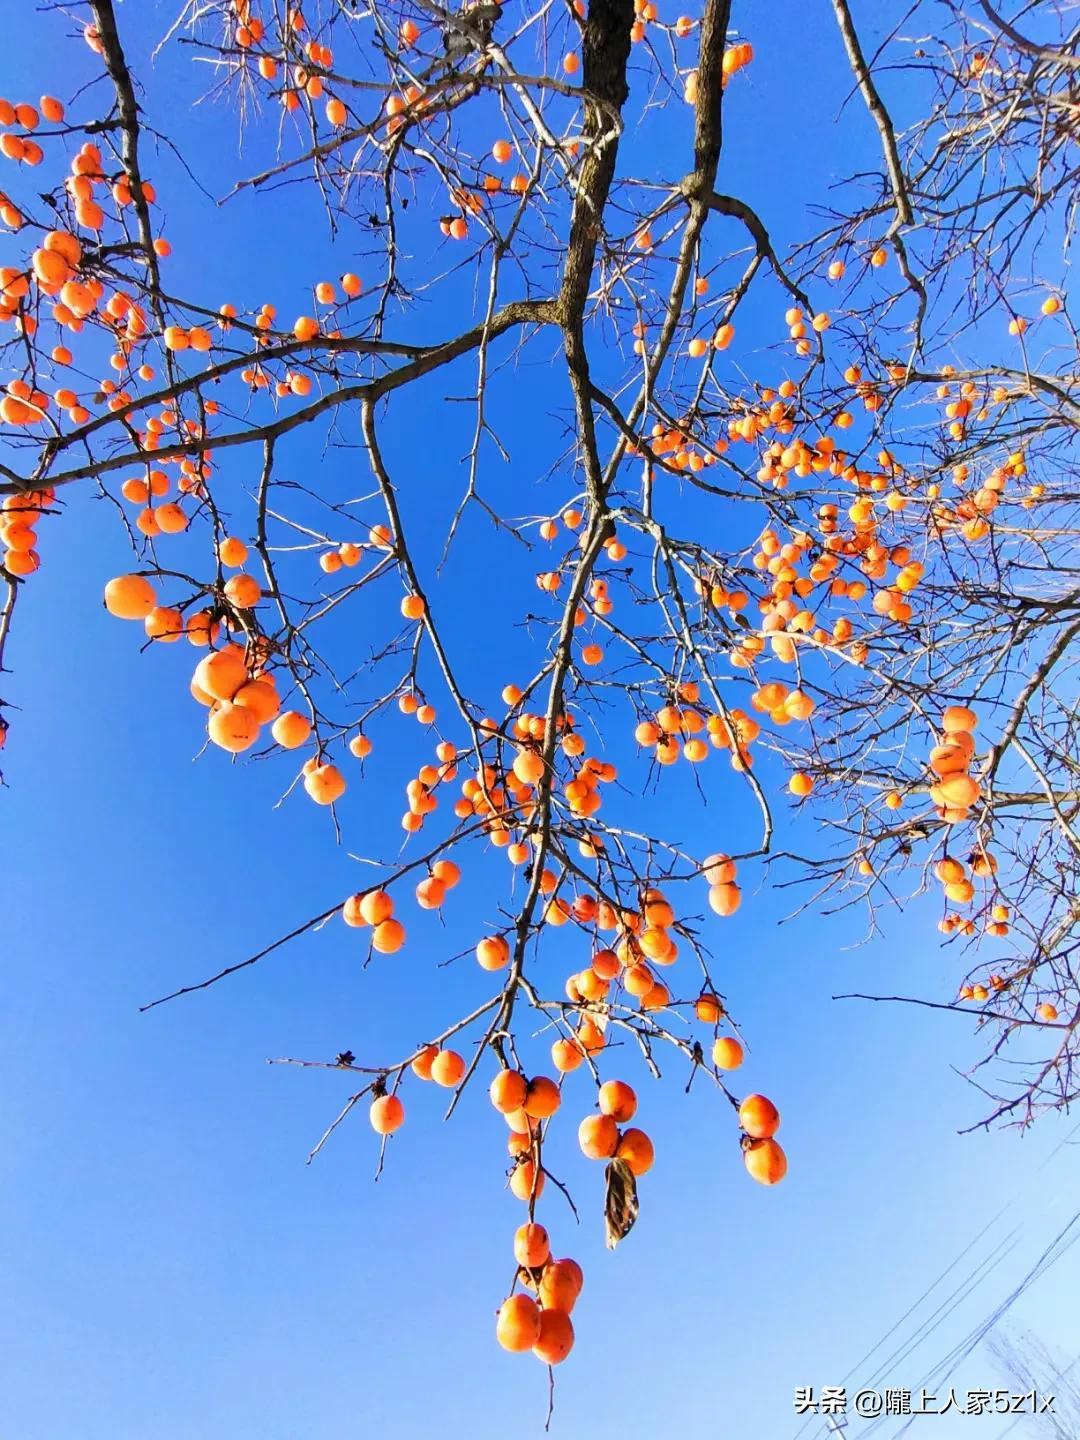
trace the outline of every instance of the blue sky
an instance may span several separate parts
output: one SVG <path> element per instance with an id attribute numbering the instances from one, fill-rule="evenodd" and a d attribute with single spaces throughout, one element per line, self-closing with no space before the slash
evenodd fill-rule
<path id="1" fill-rule="evenodd" d="M 310 1167 L 303 1158 L 349 1092 L 347 1076 L 266 1066 L 267 1057 L 397 1056 L 486 993 L 474 966 L 434 967 L 475 940 L 505 901 L 505 862 L 478 852 L 440 921 L 409 908 L 409 946 L 364 970 L 362 942 L 337 921 L 212 991 L 140 1015 L 139 1004 L 244 956 L 365 883 L 348 851 L 392 858 L 414 747 L 404 728 L 374 730 L 379 761 L 342 805 L 346 844 L 336 849 L 326 815 L 297 795 L 275 807 L 290 775 L 281 763 L 230 766 L 220 752 L 199 757 L 201 716 L 187 696 L 188 647 L 141 656 L 137 637 L 100 608 L 102 581 L 130 564 L 111 506 L 74 494 L 64 515 L 43 527 L 43 568 L 22 596 L 2 694 L 17 705 L 4 764 L 6 999 L 0 1014 L 0 1143 L 1 1432 L 15 1440 L 293 1440 L 336 1432 L 409 1440 L 436 1425 L 476 1437 L 542 1433 L 546 1372 L 495 1347 L 492 1317 L 509 1281 L 510 1240 L 522 1209 L 504 1190 L 505 1127 L 477 1086 L 446 1126 L 431 1090 L 406 1089 L 409 1119 L 375 1185 L 376 1141 L 360 1112 Z M 576 1196 L 582 1226 L 549 1189 L 540 1218 L 586 1271 L 574 1354 L 558 1373 L 555 1432 L 638 1438 L 680 1432 L 794 1435 L 793 1388 L 839 1381 L 967 1246 L 965 1258 L 854 1380 L 865 1379 L 970 1271 L 994 1256 L 979 1284 L 881 1384 L 912 1386 L 1010 1290 L 1070 1216 L 1080 1174 L 1072 1122 L 1051 1117 L 1032 1136 L 955 1134 L 985 1113 L 982 1099 L 951 1071 L 978 1056 L 962 1018 L 830 1001 L 846 989 L 944 995 L 955 979 L 926 902 L 890 919 L 885 939 L 862 945 L 857 915 L 779 923 L 791 902 L 752 876 L 741 913 L 708 929 L 718 979 L 752 1040 L 745 1081 L 777 1098 L 792 1172 L 769 1192 L 746 1179 L 729 1121 L 701 1083 L 685 1098 L 678 1064 L 652 1085 L 629 1053 L 625 1066 L 658 1149 L 636 1229 L 614 1255 L 603 1249 L 600 1168 L 579 1156 L 569 1123 L 554 1138 L 552 1166 Z M 732 92 L 722 181 L 778 223 L 861 157 L 836 154 L 835 113 L 848 88 L 835 35 L 787 0 L 752 38 L 756 65 Z M 243 198 L 221 212 L 193 195 L 164 151 L 153 163 L 165 200 L 173 288 L 196 292 L 211 268 L 214 299 L 302 308 L 303 286 L 360 262 L 366 242 L 346 233 L 333 248 L 306 199 L 274 207 L 273 244 L 259 228 L 265 207 Z M 182 52 L 146 59 L 173 15 L 163 3 L 118 6 L 125 46 L 147 87 L 146 108 L 214 194 L 234 179 L 232 121 L 221 103 L 188 108 L 204 82 Z M 416 414 L 389 420 L 386 447 L 428 578 L 462 479 L 445 460 L 472 417 L 438 401 L 468 382 L 461 372 L 428 388 Z M 500 663 L 476 640 L 498 597 L 483 524 L 473 518 L 433 597 L 455 628 L 466 680 L 480 691 L 523 676 L 525 636 L 491 628 Z M 493 495 L 519 515 L 544 514 L 567 499 L 565 476 L 546 482 L 531 458 L 560 432 L 556 406 L 537 402 L 543 359 L 498 381 L 501 437 L 518 463 L 491 476 Z M 61 16 L 22 14 L 16 23 L 37 40 L 0 81 L 11 99 L 73 93 L 92 71 Z M 666 775 L 658 793 L 691 853 L 736 848 L 753 833 L 728 770 L 706 775 L 706 805 L 685 806 L 686 783 Z M 1072 1251 L 1014 1307 L 1015 1319 L 1072 1355 L 1080 1344 L 1080 1253 Z M 288 444 L 285 464 L 335 497 L 355 494 L 362 455 L 301 435 Z M 336 631 L 335 644 L 360 652 L 398 601 L 392 591 Z M 960 1387 L 1003 1383 L 980 1347 L 949 1382 Z M 789 83 L 792 52 L 819 77 L 814 94 Z M 685 138 L 679 112 L 659 123 L 657 152 Z M 412 325 L 453 328 L 441 301 Z M 933 1436 L 968 1434 L 975 1421 L 939 1419 Z M 859 8 L 871 46 L 875 6 Z M 557 986 L 568 965 L 556 959 L 546 972 Z M 251 476 L 236 462 L 236 499 Z"/>

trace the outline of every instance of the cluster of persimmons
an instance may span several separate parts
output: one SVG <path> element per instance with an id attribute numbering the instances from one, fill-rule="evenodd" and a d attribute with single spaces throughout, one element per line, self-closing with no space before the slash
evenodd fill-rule
<path id="1" fill-rule="evenodd" d="M 673 997 L 652 968 L 673 965 L 679 948 L 670 933 L 676 916 L 659 889 L 644 891 L 640 912 L 621 911 L 584 893 L 574 900 L 568 918 L 594 935 L 597 946 L 588 967 L 569 976 L 565 990 L 578 1023 L 551 1044 L 552 1075 L 527 1076 L 514 1068 L 500 1068 L 489 1086 L 490 1101 L 508 1125 L 509 1190 L 529 1207 L 530 1219 L 515 1233 L 516 1286 L 499 1311 L 496 1337 L 509 1351 L 530 1351 L 551 1365 L 568 1355 L 574 1336 L 570 1315 L 583 1283 L 581 1267 L 571 1259 L 552 1259 L 547 1230 L 535 1221 L 534 1212 L 546 1185 L 541 1151 L 550 1124 L 561 1108 L 568 1076 L 584 1066 L 596 1076 L 608 1041 L 607 1007 L 614 1003 L 624 1008 L 635 998 L 642 1011 L 665 1009 Z M 652 1169 L 654 1146 L 648 1133 L 634 1124 L 639 1100 L 630 1083 L 612 1078 L 598 1083 L 595 1106 L 579 1120 L 577 1135 L 582 1153 L 591 1160 L 622 1162 L 636 1180 Z M 750 1094 L 737 1106 L 746 1171 L 761 1184 L 776 1184 L 786 1173 L 787 1159 L 775 1137 L 781 1121 L 775 1105 L 762 1094 Z M 355 894 L 346 901 L 341 914 L 349 926 L 372 926 L 374 947 L 381 951 L 396 949 L 404 937 L 390 894 L 380 890 Z M 705 990 L 692 1005 L 693 1014 L 714 1031 L 713 1062 L 718 1072 L 734 1071 L 744 1062 L 743 1046 L 733 1035 L 718 1033 L 726 1017 L 720 996 Z M 427 1044 L 413 1056 L 409 1064 L 413 1076 L 452 1090 L 465 1079 L 469 1067 L 462 1053 L 442 1045 Z M 390 1094 L 381 1082 L 370 1107 L 371 1125 L 380 1136 L 392 1134 L 404 1124 L 407 1112 L 396 1086 Z M 426 908 L 436 907 L 460 877 L 455 863 L 439 859 L 416 888 L 417 903 Z M 736 866 L 724 856 L 712 856 L 704 866 L 714 908 L 729 914 Z M 492 934 L 476 943 L 476 961 L 485 970 L 503 970 L 511 963 L 511 944 L 504 934 Z"/>

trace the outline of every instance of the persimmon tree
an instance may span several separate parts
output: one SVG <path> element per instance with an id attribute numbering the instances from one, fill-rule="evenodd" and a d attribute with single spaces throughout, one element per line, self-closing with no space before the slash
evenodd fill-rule
<path id="1" fill-rule="evenodd" d="M 620 1057 L 656 1074 L 667 1056 L 714 1087 L 750 1176 L 769 1186 L 786 1174 L 776 1104 L 736 1083 L 744 1052 L 709 957 L 747 882 L 797 886 L 798 906 L 862 907 L 873 931 L 913 894 L 937 892 L 949 969 L 942 994 L 901 998 L 974 1016 L 987 1048 L 971 1077 L 989 1099 L 983 1123 L 1019 1123 L 1077 1099 L 1080 754 L 1075 679 L 1080 631 L 1076 441 L 1080 412 L 1077 340 L 1061 291 L 1080 167 L 1080 36 L 1064 4 L 1030 5 L 1014 23 L 984 1 L 913 7 L 877 54 L 868 53 L 848 0 L 821 7 L 851 73 L 836 144 L 872 142 L 876 159 L 809 211 L 777 202 L 769 218 L 723 187 L 724 146 L 753 146 L 754 132 L 725 136 L 727 101 L 752 82 L 759 7 L 719 0 L 677 17 L 650 0 L 483 0 L 452 11 L 431 0 L 188 0 L 161 44 L 184 49 L 219 101 L 221 232 L 176 283 L 154 157 L 185 149 L 155 100 L 154 73 L 133 74 L 112 0 L 91 0 L 86 17 L 49 10 L 36 20 L 49 44 L 70 41 L 76 98 L 1 101 L 4 363 L 1 651 L 79 491 L 108 499 L 132 545 L 128 571 L 102 579 L 106 609 L 137 627 L 151 666 L 197 651 L 175 680 L 206 765 L 261 763 L 327 813 L 326 845 L 348 840 L 352 801 L 391 727 L 404 728 L 416 760 L 375 881 L 176 994 L 208 987 L 317 927 L 384 963 L 408 944 L 412 914 L 451 905 L 462 873 L 479 867 L 503 887 L 505 924 L 476 932 L 475 963 L 491 977 L 483 1001 L 404 1054 L 310 1059 L 356 1076 L 356 1089 L 317 1147 L 362 1104 L 384 1148 L 431 1081 L 453 1093 L 481 1083 L 509 1124 L 509 1187 L 526 1207 L 497 1338 L 554 1365 L 570 1351 L 581 1268 L 553 1253 L 545 1225 L 546 1137 L 570 1109 L 584 1154 L 602 1161 L 608 1243 L 629 1231 L 654 1153 Z M 305 277 L 305 313 L 279 312 L 274 297 L 222 296 L 214 265 L 226 248 L 264 246 L 299 186 L 319 197 L 327 268 Z M 758 821 L 755 844 L 689 855 L 664 797 L 672 766 Z M 499 412 L 525 383 L 532 406 L 556 412 L 527 456 L 504 451 Z M 484 605 L 490 693 L 462 681 L 461 604 Z M 463 560 L 485 574 L 485 599 L 446 592 L 443 567 Z M 819 851 L 784 840 L 788 808 L 815 810 Z M 319 448 L 349 448 L 349 489 L 322 480 Z M 430 493 L 458 484 L 432 564 Z M 385 433 L 404 413 L 418 434 L 417 453 L 397 457 Z M 352 613 L 380 631 L 360 662 L 341 619 Z M 681 141 L 657 153 L 646 120 L 661 107 Z M 506 502 L 541 481 L 554 502 L 539 516 Z M 230 138 L 253 138 L 273 160 L 253 174 Z M 240 238 L 228 207 L 240 191 L 259 225 Z M 637 761 L 618 774 L 605 749 L 634 735 Z M 464 462 L 450 439 L 465 406 L 470 438 Z M 8 747 L 34 715 L 25 696 Z"/>

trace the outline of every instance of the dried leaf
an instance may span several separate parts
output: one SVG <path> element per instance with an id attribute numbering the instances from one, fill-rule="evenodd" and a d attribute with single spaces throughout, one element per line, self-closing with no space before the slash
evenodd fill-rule
<path id="1" fill-rule="evenodd" d="M 605 1226 L 607 1247 L 612 1249 L 627 1235 L 637 1219 L 639 1208 L 635 1177 L 628 1164 L 623 1160 L 616 1158 L 610 1161 L 606 1167 Z"/>

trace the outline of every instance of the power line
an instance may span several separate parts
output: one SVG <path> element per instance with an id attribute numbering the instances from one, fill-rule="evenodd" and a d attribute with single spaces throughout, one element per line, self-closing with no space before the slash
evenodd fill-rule
<path id="1" fill-rule="evenodd" d="M 912 1336 L 887 1358 L 866 1383 L 871 1388 L 885 1377 L 892 1366 L 909 1357 L 1004 1261 L 1017 1246 L 1026 1226 L 1021 1221 L 1004 1239 L 945 1299 L 932 1313 L 923 1320 Z"/>
<path id="2" fill-rule="evenodd" d="M 1080 1211 L 1077 1211 L 1041 1255 L 1035 1264 L 1007 1297 L 977 1326 L 922 1378 L 919 1386 L 924 1387 L 928 1384 L 939 1385 L 950 1377 L 957 1367 L 993 1329 L 1018 1299 L 1080 1240 Z M 911 1427 L 918 1415 L 912 1415 L 892 1439 L 899 1440 Z M 875 1421 L 863 1434 L 868 1438 L 879 1422 Z M 1076 1230 L 1067 1243 L 1063 1243 L 1072 1230 Z"/>
<path id="3" fill-rule="evenodd" d="M 1020 1235 L 1030 1222 L 1031 1216 L 1026 1214 L 1023 1222 L 1012 1229 L 995 1248 L 994 1252 L 979 1264 L 914 1331 L 871 1377 L 870 1386 L 883 1377 L 887 1368 L 897 1360 L 906 1358 L 934 1332 L 940 1325 L 997 1267 L 1016 1247 Z M 948 1265 L 944 1267 L 921 1294 L 842 1378 L 841 1384 L 846 1384 L 924 1302 L 963 1260 L 975 1246 L 985 1242 L 987 1236 L 997 1223 L 1027 1196 L 1019 1189 L 964 1246 Z M 1037 1176 L 1080 1131 L 1079 1122 L 1062 1138 L 1035 1168 L 1033 1174 Z M 798 1440 L 819 1417 L 810 1414 L 797 1431 L 793 1440 Z M 1039 1210 L 1045 1209 L 1057 1196 L 1048 1191 Z M 865 1433 L 869 1434 L 880 1420 L 872 1423 Z"/>

